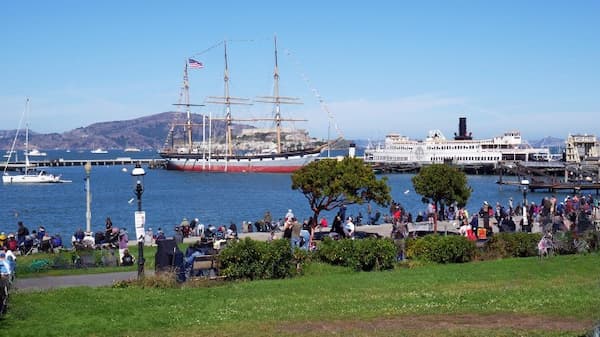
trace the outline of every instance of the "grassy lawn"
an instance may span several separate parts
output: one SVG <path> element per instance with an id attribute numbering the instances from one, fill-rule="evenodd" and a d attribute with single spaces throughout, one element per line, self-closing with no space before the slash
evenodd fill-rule
<path id="1" fill-rule="evenodd" d="M 291 279 L 247 282 L 230 282 L 207 288 L 160 289 L 122 288 L 71 288 L 29 293 L 14 293 L 9 311 L 1 323 L 0 336 L 196 336 L 200 335 L 219 336 L 468 336 L 580 336 L 600 319 L 600 254 L 555 257 L 541 261 L 536 258 L 513 259 L 450 265 L 428 265 L 409 269 L 401 268 L 387 272 L 360 273 L 316 263 L 306 267 L 304 276 Z"/>

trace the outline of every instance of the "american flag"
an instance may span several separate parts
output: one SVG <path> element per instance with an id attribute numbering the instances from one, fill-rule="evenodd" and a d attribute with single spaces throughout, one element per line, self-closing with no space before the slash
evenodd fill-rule
<path id="1" fill-rule="evenodd" d="M 188 60 L 189 66 L 190 68 L 195 69 L 200 69 L 204 67 L 203 63 L 200 62 L 196 60 L 189 58 Z"/>

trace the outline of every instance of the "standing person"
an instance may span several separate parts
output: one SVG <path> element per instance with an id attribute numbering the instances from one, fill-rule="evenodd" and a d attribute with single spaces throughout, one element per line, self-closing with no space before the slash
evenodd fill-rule
<path id="1" fill-rule="evenodd" d="M 341 219 L 345 219 L 346 218 L 345 216 L 347 208 L 345 205 L 341 205 L 339 211 L 339 213 L 338 213 Z"/>
<path id="2" fill-rule="evenodd" d="M 269 210 L 267 210 L 264 215 L 263 220 L 265 225 L 268 230 L 272 230 L 273 229 L 272 224 L 272 216 Z"/>
<path id="3" fill-rule="evenodd" d="M 330 233 L 335 233 L 338 235 L 338 238 L 343 238 L 345 235 L 343 228 L 341 217 L 338 215 L 336 215 L 332 224 L 332 229 L 331 227 Z M 331 237 L 332 234 L 330 234 Z"/>
<path id="4" fill-rule="evenodd" d="M 110 217 L 107 217 L 105 221 L 105 240 L 108 240 L 110 237 L 112 233 L 113 225 L 112 221 Z"/>
<path id="5" fill-rule="evenodd" d="M 29 235 L 29 231 L 27 227 L 24 225 L 22 221 L 19 221 L 18 223 L 17 236 L 17 240 L 19 245 L 24 241 L 27 235 Z"/>
<path id="6" fill-rule="evenodd" d="M 483 227 L 487 229 L 486 230 L 490 227 L 489 223 L 490 215 L 490 207 L 487 201 L 484 201 L 483 205 L 481 209 L 480 214 L 483 218 Z"/>
<path id="7" fill-rule="evenodd" d="M 292 233 L 292 219 L 290 218 L 291 219 L 286 219 L 285 224 L 284 222 L 283 238 L 291 241 Z"/>
<path id="8" fill-rule="evenodd" d="M 353 239 L 354 237 L 355 227 L 352 217 L 348 217 L 347 221 L 343 228 L 344 233 L 346 238 L 350 238 Z"/>
<path id="9" fill-rule="evenodd" d="M 311 222 L 307 223 L 305 224 L 307 225 L 303 225 L 299 235 L 300 237 L 299 243 L 299 248 L 305 250 L 309 250 L 310 240 L 312 227 L 310 223 Z"/>
<path id="10" fill-rule="evenodd" d="M 154 234 L 152 228 L 150 227 L 145 231 L 144 240 L 144 245 L 147 246 L 152 246 L 153 244 Z"/>
<path id="11" fill-rule="evenodd" d="M 124 253 L 128 248 L 128 235 L 126 230 L 122 228 L 119 233 L 119 261 L 123 260 Z"/>
<path id="12" fill-rule="evenodd" d="M 302 225 L 298 222 L 296 218 L 292 218 L 292 230 L 291 234 L 292 248 L 301 246 L 300 245 L 300 233 L 302 229 Z"/>

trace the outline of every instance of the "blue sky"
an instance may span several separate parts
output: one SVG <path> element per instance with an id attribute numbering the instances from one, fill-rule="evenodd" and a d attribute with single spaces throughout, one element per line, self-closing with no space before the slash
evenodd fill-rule
<path id="1" fill-rule="evenodd" d="M 232 95 L 251 98 L 272 93 L 273 35 L 278 37 L 282 95 L 302 98 L 303 106 L 283 106 L 283 115 L 310 120 L 295 123 L 318 137 L 341 134 L 347 138 L 382 139 L 389 131 L 423 139 L 429 129 L 439 129 L 449 137 L 456 131 L 459 117 L 467 116 L 469 130 L 478 138 L 495 136 L 509 130 L 520 130 L 526 139 L 537 139 L 549 135 L 563 137 L 570 133 L 600 134 L 600 20 L 600 1 L 382 1 L 360 2 L 334 1 L 39 1 L 3 1 L 0 12 L 0 129 L 16 129 L 26 96 L 31 97 L 30 129 L 39 132 L 62 132 L 96 122 L 129 119 L 171 110 L 179 97 L 184 60 L 191 56 L 205 63 L 205 69 L 191 71 L 191 102 L 202 103 L 208 95 L 222 95 L 223 51 L 221 45 L 201 53 L 226 38 L 228 43 Z M 233 108 L 234 117 L 249 118 L 269 114 L 272 107 L 258 104 Z M 209 105 L 194 112 L 221 115 L 222 106 Z M 326 103 L 320 106 L 317 95 Z M 327 110 L 333 118 L 330 124 Z"/>

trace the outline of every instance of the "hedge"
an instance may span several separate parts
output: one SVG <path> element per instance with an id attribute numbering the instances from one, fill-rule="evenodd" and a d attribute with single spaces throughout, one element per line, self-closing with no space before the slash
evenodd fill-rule
<path id="1" fill-rule="evenodd" d="M 334 240 L 326 238 L 318 244 L 315 256 L 320 261 L 335 265 L 348 266 L 358 271 L 368 271 L 392 269 L 396 261 L 397 249 L 394 243 L 391 239 L 385 239 L 369 238 L 357 240 L 344 239 L 338 240 Z"/>
<path id="2" fill-rule="evenodd" d="M 249 238 L 229 244 L 219 255 L 219 260 L 221 267 L 221 274 L 231 279 L 260 279 L 283 278 L 292 276 L 295 268 L 295 264 L 290 246 L 290 241 L 283 239 L 275 240 L 268 242 L 253 240 Z"/>
<path id="3" fill-rule="evenodd" d="M 408 258 L 418 259 L 438 263 L 458 263 L 469 262 L 474 258 L 476 251 L 475 243 L 462 236 L 453 235 L 445 236 L 434 234 L 430 234 L 421 238 L 409 239 L 407 242 L 406 254 Z"/>

